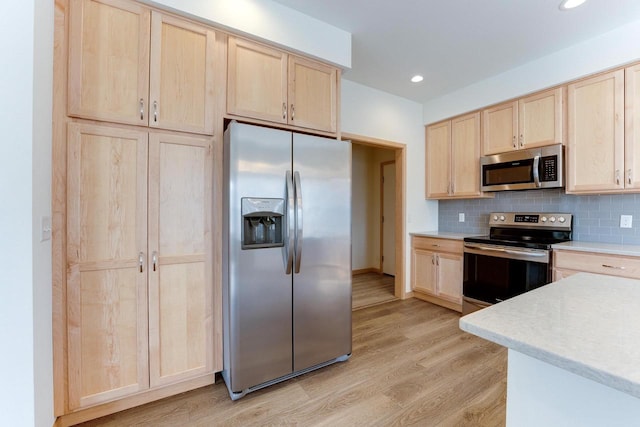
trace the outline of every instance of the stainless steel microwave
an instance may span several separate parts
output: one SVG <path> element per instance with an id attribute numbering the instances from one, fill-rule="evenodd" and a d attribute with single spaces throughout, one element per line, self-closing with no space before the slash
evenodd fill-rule
<path id="1" fill-rule="evenodd" d="M 543 147 L 527 149 L 481 157 L 481 187 L 482 191 L 519 190 L 564 187 L 564 180 L 563 167 L 564 163 L 562 143 Z"/>

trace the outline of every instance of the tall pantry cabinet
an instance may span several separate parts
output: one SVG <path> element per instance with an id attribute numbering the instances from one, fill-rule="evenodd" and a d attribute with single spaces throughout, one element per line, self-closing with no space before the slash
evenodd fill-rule
<path id="1" fill-rule="evenodd" d="M 208 29 L 132 2 L 119 0 L 68 0 L 66 16 L 69 22 L 67 100 L 66 121 L 66 203 L 66 278 L 62 293 L 64 326 L 53 334 L 63 337 L 64 345 L 55 366 L 65 374 L 56 378 L 56 415 L 71 414 L 65 424 L 87 419 L 214 382 L 220 343 L 215 324 L 213 232 L 213 155 L 215 108 L 214 83 L 215 33 Z M 87 417 L 73 413 L 92 412 Z M 130 403 L 117 403 L 131 397 Z"/>

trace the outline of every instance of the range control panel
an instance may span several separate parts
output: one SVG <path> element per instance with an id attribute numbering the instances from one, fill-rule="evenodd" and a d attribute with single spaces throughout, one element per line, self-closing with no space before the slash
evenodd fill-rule
<path id="1" fill-rule="evenodd" d="M 532 213 L 496 212 L 489 215 L 489 227 L 514 226 L 518 226 L 530 228 L 543 228 L 566 229 L 571 229 L 572 221 L 572 214 L 566 213 L 545 212 L 543 213 Z"/>

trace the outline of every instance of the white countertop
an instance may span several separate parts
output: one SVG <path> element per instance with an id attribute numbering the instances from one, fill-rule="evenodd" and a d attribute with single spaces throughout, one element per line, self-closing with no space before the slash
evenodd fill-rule
<path id="1" fill-rule="evenodd" d="M 636 245 L 629 245 L 605 243 L 590 242 L 574 241 L 576 240 L 552 245 L 552 249 L 558 249 L 575 251 L 590 252 L 603 253 L 617 255 L 640 256 L 640 246 Z"/>
<path id="2" fill-rule="evenodd" d="M 579 273 L 460 318 L 460 329 L 514 350 L 634 396 L 640 398 L 640 298 L 640 280 L 630 279 L 586 273 Z"/>
<path id="3" fill-rule="evenodd" d="M 449 239 L 461 240 L 467 237 L 476 236 L 480 233 L 461 233 L 451 232 L 429 231 L 424 232 L 410 232 L 409 234 L 413 236 L 424 237 L 444 238 Z"/>

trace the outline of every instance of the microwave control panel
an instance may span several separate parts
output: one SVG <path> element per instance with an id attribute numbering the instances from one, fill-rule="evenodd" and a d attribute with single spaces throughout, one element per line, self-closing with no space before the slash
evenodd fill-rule
<path id="1" fill-rule="evenodd" d="M 555 181 L 558 179 L 557 174 L 557 165 L 558 161 L 557 156 L 553 155 L 554 156 L 548 156 L 540 158 L 541 172 L 540 180 L 544 182 L 551 181 Z"/>

